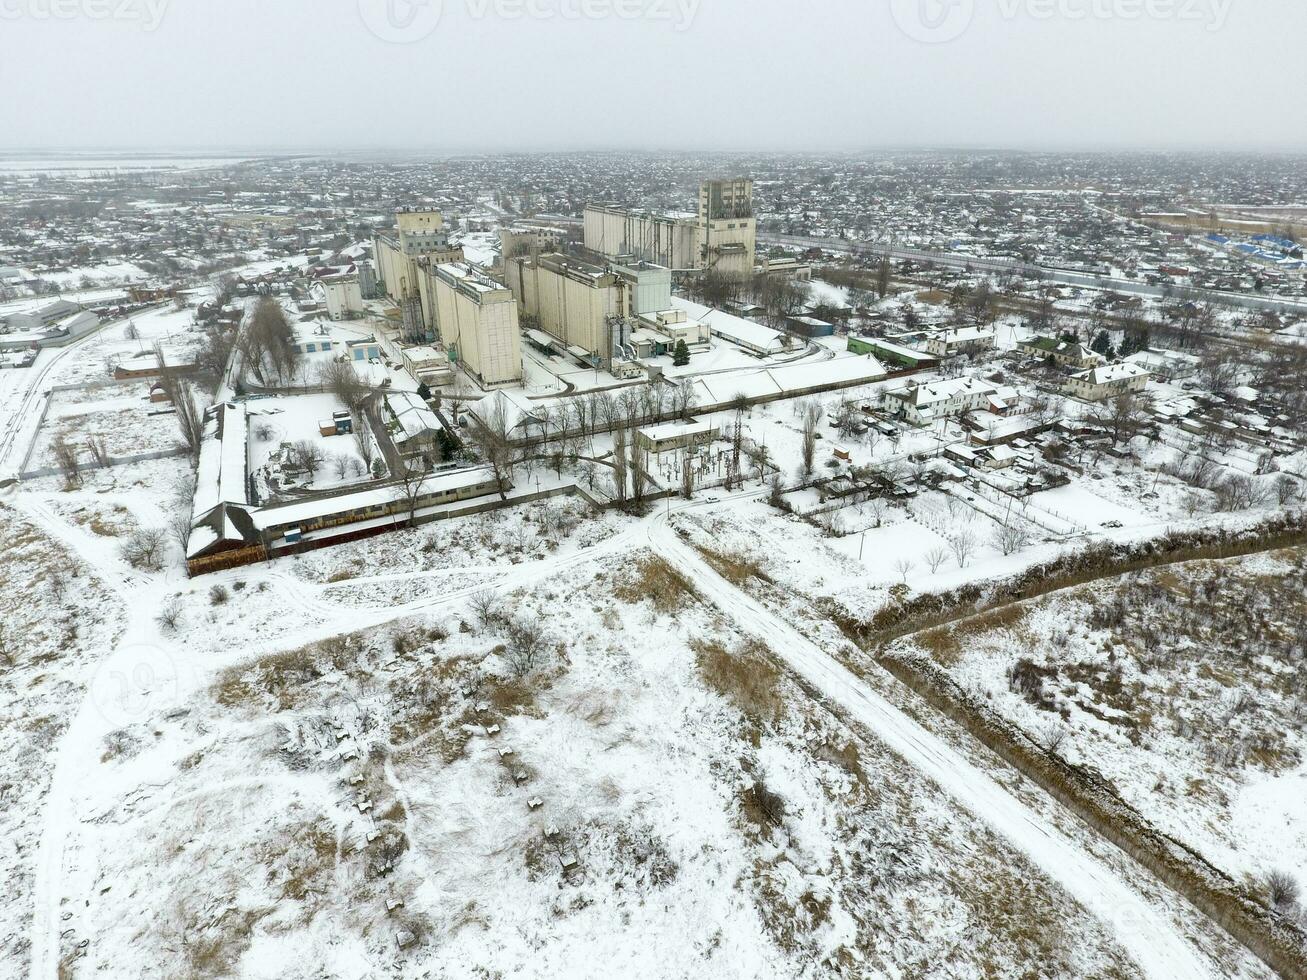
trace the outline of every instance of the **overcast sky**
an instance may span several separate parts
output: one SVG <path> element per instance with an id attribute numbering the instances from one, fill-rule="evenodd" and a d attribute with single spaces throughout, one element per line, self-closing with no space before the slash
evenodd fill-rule
<path id="1" fill-rule="evenodd" d="M 1300 71 L 1307 12 L 1305 0 L 442 0 L 411 5 L 407 0 L 0 0 L 0 145 L 7 149 L 97 147 L 421 148 L 440 151 L 629 148 L 850 150 L 910 145 L 1105 148 L 1307 149 L 1307 97 Z"/>

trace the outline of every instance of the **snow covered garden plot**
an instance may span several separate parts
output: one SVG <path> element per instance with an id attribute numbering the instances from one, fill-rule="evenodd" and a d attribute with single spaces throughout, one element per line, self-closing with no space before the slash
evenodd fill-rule
<path id="1" fill-rule="evenodd" d="M 1265 894 L 1267 877 L 1276 871 L 1307 881 L 1307 759 L 1307 690 L 1304 686 L 1304 593 L 1307 588 L 1307 552 L 1300 548 L 1246 558 L 1177 565 L 1077 589 L 919 635 L 914 642 L 961 683 L 1066 761 L 1097 767 L 1137 811 L 1220 867 Z"/>
<path id="2" fill-rule="evenodd" d="M 118 458 L 184 449 L 176 419 L 167 411 L 168 405 L 153 405 L 146 400 L 131 398 L 113 397 L 99 401 L 76 401 L 66 404 L 59 393 L 55 394 L 51 409 L 39 433 L 29 466 L 35 470 L 58 466 L 54 445 L 61 439 L 78 448 L 87 467 L 95 463 L 88 447 L 93 442 L 101 445 L 108 456 Z"/>

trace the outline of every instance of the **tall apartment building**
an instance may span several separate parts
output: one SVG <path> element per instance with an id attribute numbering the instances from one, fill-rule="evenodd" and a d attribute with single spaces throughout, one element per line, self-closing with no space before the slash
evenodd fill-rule
<path id="1" fill-rule="evenodd" d="M 676 271 L 713 271 L 741 278 L 752 274 L 756 253 L 757 224 L 752 205 L 752 180 L 741 178 L 704 182 L 700 188 L 697 214 L 663 215 L 610 203 L 587 205 L 584 212 L 584 240 L 587 248 L 611 258 L 627 257 L 664 266 Z"/>
<path id="2" fill-rule="evenodd" d="M 425 269 L 435 313 L 435 326 L 441 342 L 452 358 L 485 387 L 489 388 L 521 382 L 523 375 L 518 306 L 513 294 L 508 288 L 475 270 L 466 263 L 428 264 Z"/>

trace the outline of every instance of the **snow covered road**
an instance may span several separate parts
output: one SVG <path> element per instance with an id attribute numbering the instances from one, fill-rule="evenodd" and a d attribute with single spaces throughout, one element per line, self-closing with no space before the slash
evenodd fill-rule
<path id="1" fill-rule="evenodd" d="M 1112 930 L 1122 946 L 1147 976 L 1163 980 L 1214 977 L 1222 974 L 1204 959 L 1166 912 L 1154 906 L 1101 861 L 1091 855 L 940 738 L 900 711 L 784 620 L 719 576 L 691 547 L 682 541 L 663 515 L 647 524 L 649 543 L 653 550 L 698 587 L 701 596 L 735 620 L 738 627 L 764 641 L 788 666 L 877 737 L 892 750 L 996 831 Z"/>

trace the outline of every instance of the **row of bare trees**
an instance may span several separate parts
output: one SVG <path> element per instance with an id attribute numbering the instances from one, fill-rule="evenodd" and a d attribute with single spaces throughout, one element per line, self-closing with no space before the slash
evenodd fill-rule
<path id="1" fill-rule="evenodd" d="M 301 361 L 301 356 L 296 345 L 294 331 L 280 303 L 272 297 L 262 297 L 238 334 L 236 343 L 244 368 L 252 372 L 261 385 L 274 378 L 282 384 L 293 379 Z"/>

